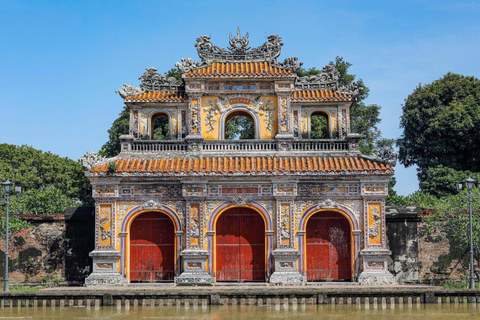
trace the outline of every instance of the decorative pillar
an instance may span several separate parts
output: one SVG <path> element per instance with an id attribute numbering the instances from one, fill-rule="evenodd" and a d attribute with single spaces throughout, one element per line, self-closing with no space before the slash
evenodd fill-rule
<path id="1" fill-rule="evenodd" d="M 188 129 L 188 134 L 185 138 L 188 144 L 189 151 L 200 151 L 201 147 L 201 144 L 204 140 L 201 129 L 202 122 L 201 115 L 201 96 L 197 94 L 191 96 L 189 100 L 189 106 Z"/>
<path id="2" fill-rule="evenodd" d="M 292 122 L 293 118 L 290 106 L 291 96 L 294 90 L 294 85 L 293 81 L 279 81 L 275 83 L 275 90 L 277 94 L 277 103 L 278 117 L 277 134 L 275 137 L 278 143 L 278 149 L 281 151 L 286 151 L 291 150 L 291 145 L 294 138 Z"/>
<path id="3" fill-rule="evenodd" d="M 115 201 L 103 201 L 96 204 L 95 223 L 95 250 L 89 254 L 93 261 L 93 272 L 86 278 L 85 282 L 86 286 L 99 285 L 117 285 L 125 283 L 126 279 L 119 271 L 119 261 L 122 253 L 116 250 L 114 238 L 115 234 Z"/>
<path id="4" fill-rule="evenodd" d="M 300 252 L 294 246 L 294 232 L 293 209 L 293 200 L 281 199 L 277 200 L 276 221 L 277 247 L 272 253 L 275 262 L 274 265 L 274 272 L 270 278 L 270 284 L 287 285 L 298 285 L 303 282 L 303 278 L 298 269 L 298 257 L 300 256 Z M 274 193 L 287 193 L 290 191 L 289 186 L 285 185 L 283 186 L 274 186 Z M 291 191 L 296 193 L 296 186 Z"/>
<path id="5" fill-rule="evenodd" d="M 364 200 L 364 249 L 360 251 L 360 255 L 363 261 L 362 266 L 362 273 L 359 275 L 358 282 L 362 284 L 374 284 L 379 285 L 396 284 L 396 279 L 388 270 L 388 258 L 392 252 L 386 248 L 385 215 L 385 206 L 383 198 L 376 199 L 374 198 L 369 198 Z M 367 189 L 373 187 L 367 187 Z"/>
<path id="6" fill-rule="evenodd" d="M 179 285 L 209 285 L 213 283 L 214 279 L 206 270 L 206 262 L 209 255 L 208 251 L 203 248 L 203 241 L 204 209 L 204 205 L 203 200 L 191 200 L 186 202 L 186 249 L 180 252 L 183 263 L 183 271 L 179 276 L 175 278 L 175 283 Z M 188 194 L 203 193 L 205 189 L 205 186 L 190 185 L 184 187 L 183 195 Z"/>
<path id="7" fill-rule="evenodd" d="M 176 265 L 175 272 L 175 276 L 179 276 L 181 273 L 181 259 L 182 241 L 183 231 L 175 231 L 175 238 L 177 251 L 176 249 L 176 256 L 175 267 Z"/>

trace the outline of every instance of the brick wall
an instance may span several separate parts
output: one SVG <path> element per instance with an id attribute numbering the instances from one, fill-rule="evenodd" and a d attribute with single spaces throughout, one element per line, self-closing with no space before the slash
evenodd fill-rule
<path id="1" fill-rule="evenodd" d="M 445 235 L 440 229 L 432 233 L 427 233 L 422 217 L 432 212 L 417 207 L 409 207 L 387 206 L 386 210 L 387 236 L 388 247 L 392 251 L 392 255 L 389 261 L 389 269 L 400 283 L 441 283 L 448 280 L 456 280 L 460 279 L 462 275 L 468 275 L 468 269 L 460 262 L 464 252 L 456 247 Z"/>
<path id="2" fill-rule="evenodd" d="M 36 284 L 44 282 L 58 282 L 73 285 L 83 285 L 84 279 L 91 271 L 91 260 L 87 254 L 94 248 L 94 213 L 92 208 L 70 208 L 64 213 L 45 216 L 27 214 L 19 217 L 29 222 L 35 227 L 15 232 L 11 232 L 9 240 L 9 279 L 11 284 Z M 0 240 L 0 277 L 4 279 L 4 262 L 5 240 L 3 236 Z"/>

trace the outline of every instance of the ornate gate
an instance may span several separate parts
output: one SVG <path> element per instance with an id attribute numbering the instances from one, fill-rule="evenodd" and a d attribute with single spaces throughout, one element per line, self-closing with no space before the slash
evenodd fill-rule
<path id="1" fill-rule="evenodd" d="M 130 282 L 157 282 L 174 280 L 174 253 L 175 247 L 174 243 L 175 239 L 173 222 L 167 215 L 157 212 L 147 212 L 136 217 L 131 226 L 130 231 Z"/>
<path id="2" fill-rule="evenodd" d="M 351 232 L 348 220 L 342 214 L 335 212 L 318 212 L 307 221 L 306 237 L 307 281 L 324 281 L 351 280 Z"/>
<path id="3" fill-rule="evenodd" d="M 235 281 L 239 282 L 250 281 L 265 281 L 265 227 L 263 219 L 256 211 L 246 208 L 233 208 L 221 214 L 216 223 L 216 281 Z"/>

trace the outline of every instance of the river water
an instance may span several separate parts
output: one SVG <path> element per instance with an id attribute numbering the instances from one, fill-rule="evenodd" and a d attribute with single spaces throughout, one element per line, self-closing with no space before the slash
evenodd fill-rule
<path id="1" fill-rule="evenodd" d="M 113 319 L 191 319 L 200 320 L 215 319 L 293 319 L 297 320 L 318 319 L 346 319 L 350 320 L 363 319 L 413 320 L 418 319 L 424 320 L 437 319 L 480 319 L 480 305 L 474 304 L 412 305 L 397 305 L 393 307 L 389 305 L 339 305 L 288 305 L 278 304 L 266 306 L 196 306 L 146 307 L 66 307 L 20 308 L 14 307 L 0 310 L 0 319 L 100 319 L 104 320 Z"/>

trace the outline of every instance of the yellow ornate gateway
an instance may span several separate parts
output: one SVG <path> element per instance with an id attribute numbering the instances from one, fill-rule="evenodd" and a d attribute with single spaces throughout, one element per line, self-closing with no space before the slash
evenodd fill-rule
<path id="1" fill-rule="evenodd" d="M 277 284 L 302 284 L 315 281 L 346 281 L 389 284 L 395 281 L 386 268 L 390 251 L 386 249 L 384 204 L 388 182 L 394 172 L 396 156 L 385 151 L 380 157 L 367 157 L 358 151 L 359 134 L 350 133 L 350 109 L 361 89 L 354 84 L 347 87 L 338 86 L 339 72 L 331 65 L 325 66 L 317 76 L 297 77 L 301 64 L 296 57 L 277 62 L 283 43 L 277 35 L 269 36 L 267 42 L 256 48 L 249 48 L 248 34 L 243 38 L 238 31 L 237 37 L 230 36 L 230 46 L 226 49 L 213 45 L 208 36 L 200 36 L 195 44 L 201 61 L 184 58 L 177 65 L 183 81 L 163 76 L 154 68 L 146 69 L 139 88 L 127 85 L 118 91 L 130 109 L 130 134 L 121 136 L 121 153 L 107 160 L 90 153 L 81 160 L 92 185 L 96 206 L 96 246 L 92 253 L 94 271 L 86 280 L 86 285 L 171 281 L 180 284 L 211 284 L 217 282 L 241 282 L 256 281 Z"/>

